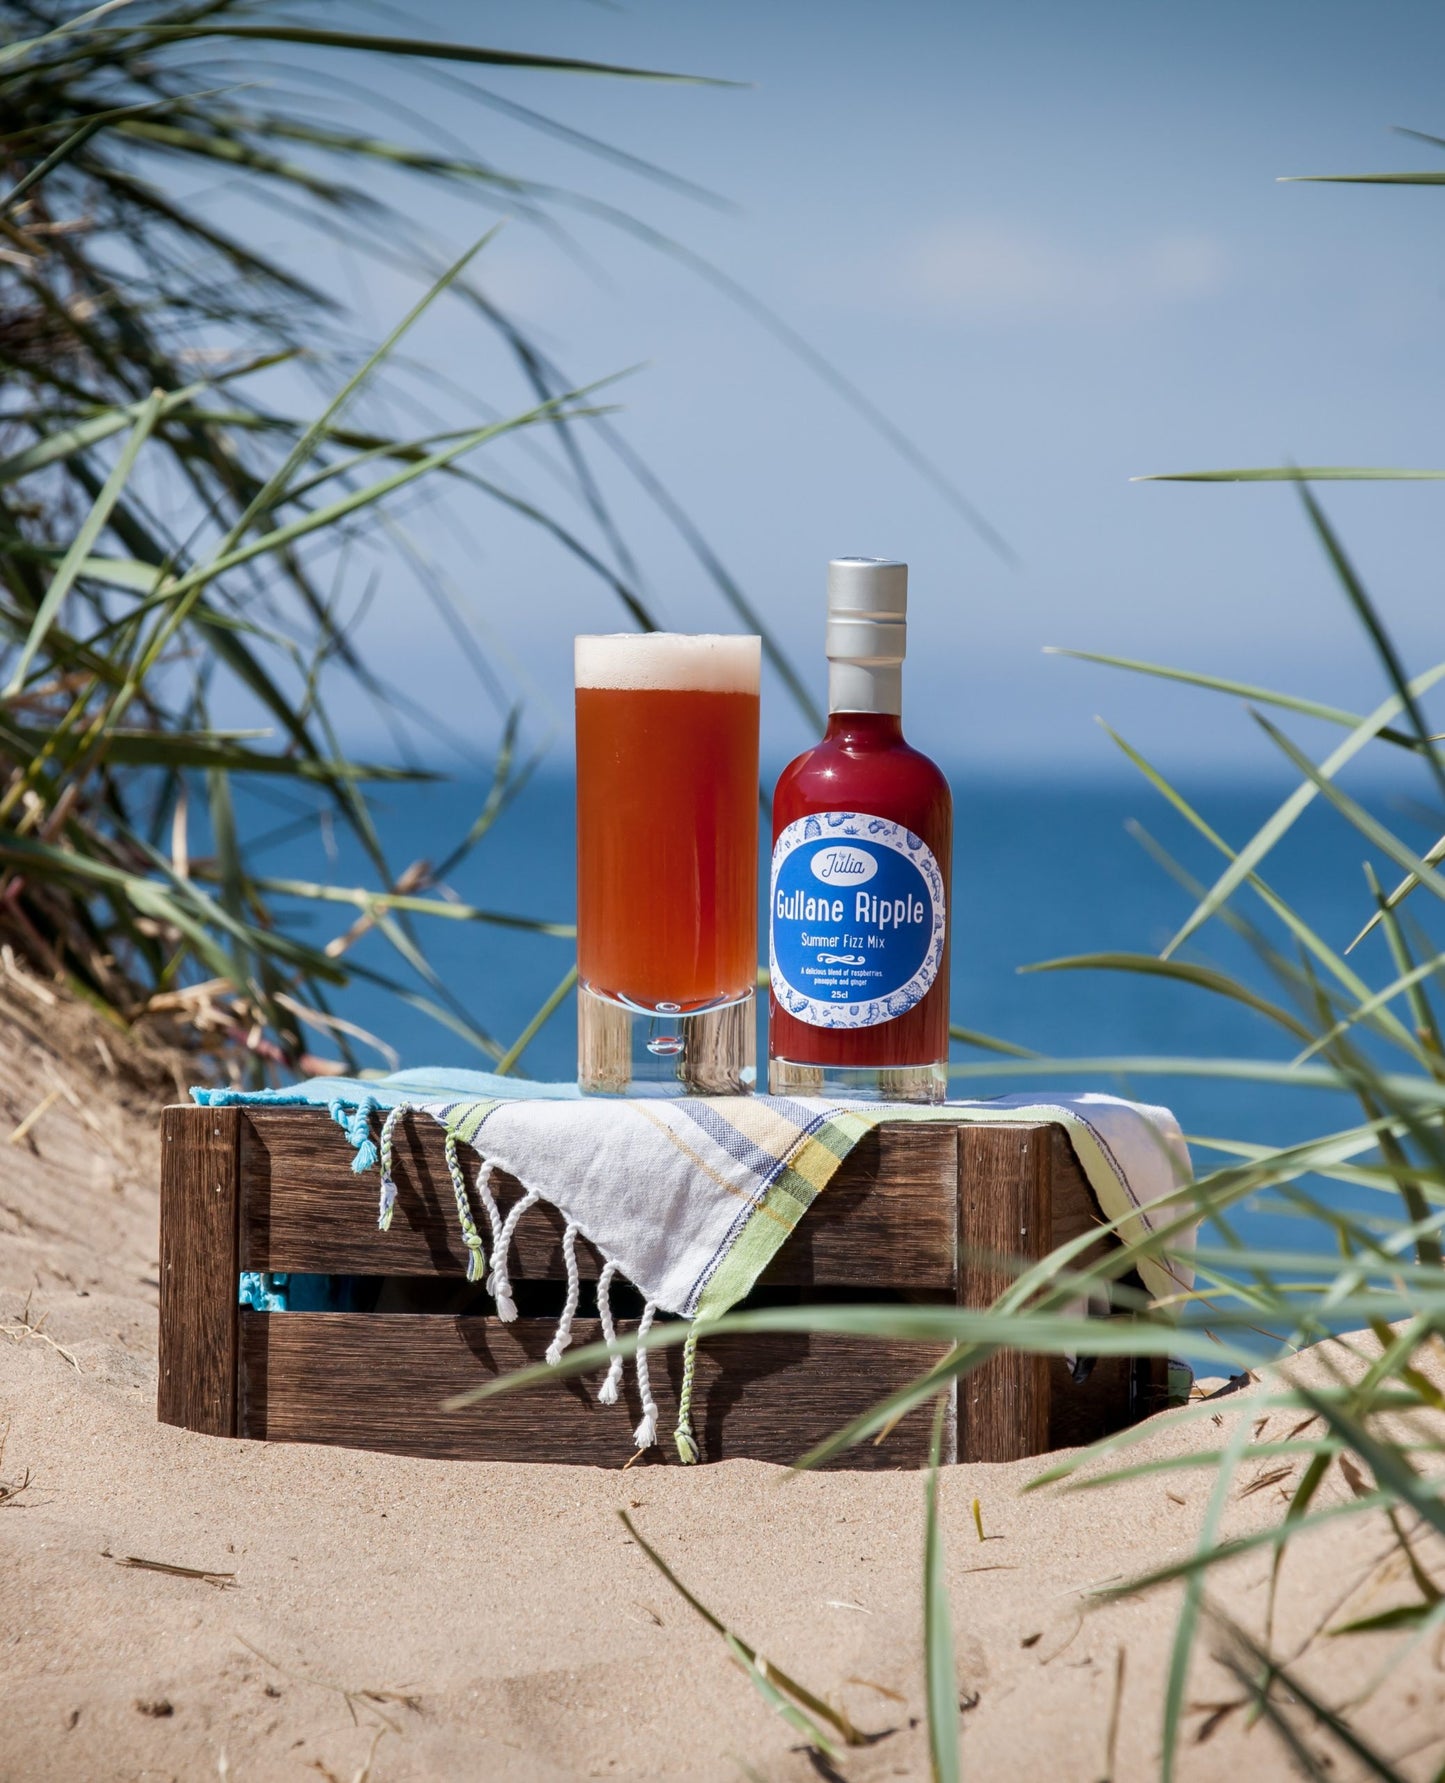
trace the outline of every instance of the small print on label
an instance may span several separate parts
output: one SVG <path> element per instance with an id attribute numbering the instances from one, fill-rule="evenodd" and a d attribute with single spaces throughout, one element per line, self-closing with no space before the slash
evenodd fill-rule
<path id="1" fill-rule="evenodd" d="M 816 1027 L 863 1028 L 897 1018 L 923 998 L 938 975 L 946 932 L 945 898 L 939 864 L 923 840 L 899 824 L 863 813 L 825 812 L 799 819 L 781 831 L 773 850 L 770 896 L 770 968 L 773 993 L 782 1007 L 798 1020 Z"/>

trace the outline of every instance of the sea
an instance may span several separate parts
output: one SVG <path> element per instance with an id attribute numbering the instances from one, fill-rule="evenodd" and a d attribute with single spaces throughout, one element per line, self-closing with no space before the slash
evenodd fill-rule
<path id="1" fill-rule="evenodd" d="M 955 1045 L 957 1094 L 984 1096 L 1030 1089 L 1100 1088 L 1171 1107 L 1195 1146 L 1200 1170 L 1223 1161 L 1206 1140 L 1284 1145 L 1358 1121 L 1357 1105 L 1339 1092 L 1148 1068 L 1148 1059 L 1291 1060 L 1299 1045 L 1264 1016 L 1207 990 L 1127 970 L 1036 970 L 1047 962 L 1088 954 L 1157 955 L 1192 911 L 1198 883 L 1211 883 L 1226 863 L 1221 854 L 1145 783 L 990 779 L 962 769 L 953 775 L 956 805 L 952 911 L 952 1020 L 1057 1061 L 1139 1060 L 1127 1069 L 1072 1068 L 1002 1080 L 969 1074 L 997 1057 L 977 1046 Z M 408 929 L 435 979 L 430 981 L 377 931 L 364 936 L 345 956 L 356 966 L 398 982 L 404 995 L 360 976 L 330 999 L 334 1014 L 383 1041 L 402 1065 L 487 1065 L 475 1042 L 422 1005 L 460 1015 L 503 1048 L 515 1041 L 573 963 L 572 941 L 501 924 L 416 917 Z M 575 916 L 574 787 L 569 777 L 541 774 L 531 780 L 448 877 L 450 896 L 500 916 L 570 923 Z M 1354 828 L 1317 800 L 1264 865 L 1266 880 L 1332 948 L 1343 950 L 1373 909 L 1362 865 L 1371 852 Z M 444 859 L 477 818 L 488 796 L 484 784 L 444 783 L 374 787 L 368 796 L 392 872 Z M 303 821 L 250 799 L 243 814 L 255 871 L 279 877 L 374 886 L 377 882 L 357 841 L 332 821 Z M 1195 808 L 1231 847 L 1240 847 L 1274 811 L 1288 787 L 1203 781 L 1184 788 Z M 1222 969 L 1283 1003 L 1290 1000 L 1246 941 L 1215 918 L 1194 937 L 1179 957 Z M 575 1074 L 575 1003 L 569 996 L 529 1043 L 516 1068 L 533 1079 L 566 1080 Z M 1262 1245 L 1314 1250 L 1328 1241 L 1328 1229 L 1303 1221 L 1266 1192 L 1239 1215 L 1239 1235 Z M 345 907 L 282 900 L 278 907 L 286 927 L 318 945 L 349 926 Z M 1372 807 L 1421 849 L 1432 839 L 1427 816 L 1378 796 Z M 1378 932 L 1350 960 L 1375 985 L 1395 976 Z M 1233 906 L 1286 950 L 1290 939 L 1247 889 Z M 1314 1191 L 1356 1207 L 1370 1205 L 1369 1193 L 1315 1183 Z M 357 1042 L 359 1063 L 384 1067 L 388 1059 Z M 1399 870 L 1376 857 L 1380 878 L 1393 885 Z M 336 1050 L 321 1032 L 312 1037 L 318 1054 Z M 759 1058 L 767 1057 L 760 1007 Z"/>

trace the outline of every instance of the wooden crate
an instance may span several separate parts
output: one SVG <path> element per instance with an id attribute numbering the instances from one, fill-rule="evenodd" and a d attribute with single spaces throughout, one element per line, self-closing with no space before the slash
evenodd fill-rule
<path id="1" fill-rule="evenodd" d="M 348 1147 L 323 1109 L 174 1106 L 163 1113 L 159 1419 L 206 1434 L 327 1443 L 433 1457 L 625 1464 L 639 1410 L 630 1366 L 619 1406 L 596 1404 L 596 1377 L 580 1376 L 448 1414 L 438 1408 L 447 1396 L 544 1356 L 556 1319 L 424 1313 L 262 1313 L 237 1305 L 241 1270 L 463 1281 L 466 1265 L 439 1128 L 429 1117 L 405 1115 L 395 1137 L 397 1204 L 390 1232 L 376 1230 L 376 1174 L 354 1175 Z M 1099 1222 L 1099 1214 L 1061 1128 L 883 1123 L 854 1150 L 759 1283 L 758 1296 L 988 1304 L 1011 1279 L 1004 1257 L 1034 1259 Z M 936 1346 L 786 1333 L 706 1339 L 699 1348 L 693 1420 L 704 1460 L 745 1457 L 787 1462 L 919 1372 L 940 1353 Z M 1081 1385 L 1058 1360 L 1006 1351 L 963 1381 L 948 1442 L 949 1459 L 1006 1461 L 1085 1441 L 1134 1421 L 1163 1403 L 1165 1374 L 1156 1360 L 1102 1357 Z M 528 1285 L 562 1282 L 561 1216 L 541 1202 L 517 1224 L 511 1273 L 525 1315 Z M 930 1411 L 910 1413 L 884 1443 L 855 1446 L 838 1464 L 855 1467 L 917 1466 L 928 1450 Z M 681 1355 L 675 1346 L 650 1357 L 662 1441 L 646 1458 L 671 1460 Z M 492 1182 L 503 1212 L 521 1189 L 498 1171 Z M 599 1274 L 597 1255 L 580 1242 L 577 1257 L 585 1283 Z M 599 1337 L 596 1321 L 577 1320 L 574 1344 Z M 470 1181 L 480 1159 L 460 1148 Z"/>

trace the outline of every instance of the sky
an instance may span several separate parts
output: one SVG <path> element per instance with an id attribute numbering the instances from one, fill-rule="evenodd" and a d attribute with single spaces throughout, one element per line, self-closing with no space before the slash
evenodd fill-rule
<path id="1" fill-rule="evenodd" d="M 1119 771 L 1099 714 L 1172 772 L 1274 774 L 1278 759 L 1239 704 L 1043 654 L 1048 645 L 1120 654 L 1258 682 L 1365 712 L 1387 691 L 1291 488 L 1138 483 L 1147 473 L 1294 463 L 1436 467 L 1445 272 L 1440 191 L 1279 183 L 1279 175 L 1445 168 L 1445 151 L 1390 134 L 1394 125 L 1445 134 L 1445 13 L 1435 6 L 1071 4 L 733 0 L 499 6 L 416 0 L 405 12 L 409 31 L 713 76 L 741 86 L 661 85 L 489 68 L 470 78 L 725 197 L 727 209 L 696 200 L 485 109 L 413 68 L 387 77 L 388 116 L 352 98 L 336 114 L 415 141 L 441 131 L 501 168 L 618 206 L 719 268 L 855 385 L 1007 544 L 1002 550 L 756 315 L 693 268 L 593 216 L 563 211 L 566 241 L 515 214 L 477 262 L 478 278 L 581 384 L 636 367 L 604 393 L 625 442 L 660 477 L 821 695 L 825 563 L 831 555 L 893 555 L 911 564 L 908 734 L 959 773 L 1087 778 Z M 457 490 L 406 515 L 499 677 L 489 690 L 403 568 L 385 568 L 358 635 L 399 686 L 468 735 L 484 772 L 507 704 L 524 698 L 529 737 L 568 765 L 572 633 L 627 624 L 608 589 L 541 530 Z M 1435 660 L 1441 611 L 1442 486 L 1324 486 L 1327 510 L 1413 667 Z M 598 470 L 661 622 L 682 631 L 738 628 L 670 521 L 603 449 Z M 464 306 L 445 300 L 407 343 L 439 404 L 521 407 L 522 382 Z M 364 336 L 384 334 L 416 294 L 406 277 L 301 239 L 283 217 L 254 223 L 346 294 Z M 473 467 L 562 515 L 604 554 L 607 544 L 530 437 L 479 452 Z M 463 246 L 491 217 L 457 194 L 412 191 L 408 207 L 437 239 Z M 780 762 L 813 739 L 775 677 L 765 684 L 764 753 Z M 348 740 L 382 748 L 378 722 L 362 701 L 342 705 Z M 327 66 L 356 80 L 366 72 L 340 55 Z M 396 16 L 375 9 L 357 18 L 393 30 Z"/>

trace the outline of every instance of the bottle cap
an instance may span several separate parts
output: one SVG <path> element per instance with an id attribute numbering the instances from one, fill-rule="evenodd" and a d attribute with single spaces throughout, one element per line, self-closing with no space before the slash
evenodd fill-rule
<path id="1" fill-rule="evenodd" d="M 829 662 L 829 710 L 901 713 L 901 666 L 906 650 L 907 564 L 892 560 L 852 557 L 831 560 L 828 566 L 828 613 L 826 651 Z"/>

